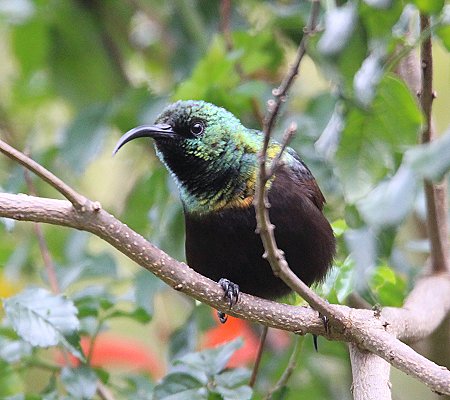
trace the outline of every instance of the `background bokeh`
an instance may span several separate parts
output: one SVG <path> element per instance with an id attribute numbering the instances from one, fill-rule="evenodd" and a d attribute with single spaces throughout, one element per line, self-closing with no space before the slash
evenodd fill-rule
<path id="1" fill-rule="evenodd" d="M 119 136 L 136 125 L 152 122 L 165 105 L 179 99 L 204 99 L 231 110 L 248 126 L 260 130 L 268 99 L 291 63 L 311 9 L 308 1 L 126 0 L 0 0 L 0 138 L 26 152 L 73 187 L 102 206 L 176 259 L 184 260 L 184 232 L 182 212 L 176 186 L 155 155 L 150 139 L 135 141 L 114 157 L 110 155 Z M 312 38 L 308 54 L 277 125 L 278 138 L 291 120 L 300 126 L 292 144 L 313 172 L 327 199 L 326 213 L 335 228 L 339 246 L 334 268 L 324 284 L 315 289 L 331 302 L 347 303 L 349 297 L 372 304 L 400 306 L 419 275 L 423 273 L 429 247 L 426 238 L 424 198 L 420 182 L 438 158 L 444 162 L 450 158 L 449 146 L 442 145 L 420 163 L 406 164 L 404 154 L 417 144 L 422 120 L 416 97 L 397 73 L 405 57 L 419 53 L 418 7 L 432 15 L 436 99 L 432 111 L 438 136 L 449 132 L 450 76 L 448 8 L 441 1 L 389 1 L 322 2 L 320 31 Z M 176 357 L 242 337 L 243 345 L 231 359 L 229 367 L 251 367 L 260 328 L 235 319 L 219 326 L 211 310 L 170 289 L 95 236 L 61 227 L 41 226 L 56 271 L 61 291 L 76 304 L 81 325 L 82 346 L 95 370 L 69 370 L 59 379 L 60 365 L 69 363 L 67 350 L 30 348 L 15 334 L 1 309 L 0 346 L 17 345 L 14 357 L 0 349 L 0 399 L 28 394 L 26 398 L 81 398 L 81 390 L 100 377 L 119 399 L 148 399 Z M 279 399 L 350 399 L 351 375 L 346 345 L 319 339 L 319 353 L 314 352 L 311 337 L 305 337 L 291 384 L 277 394 Z M 30 287 L 50 288 L 34 225 L 2 220 L 0 247 L 0 296 L 6 299 Z M 262 398 L 283 372 L 293 345 L 292 334 L 271 332 L 254 398 Z M 34 177 L 27 184 L 23 168 L 0 156 L 0 184 L 2 191 L 61 198 L 52 188 Z M 450 366 L 449 321 L 439 331 L 415 348 L 440 364 Z M 394 399 L 431 399 L 438 398 L 423 385 L 394 370 L 392 378 Z"/>

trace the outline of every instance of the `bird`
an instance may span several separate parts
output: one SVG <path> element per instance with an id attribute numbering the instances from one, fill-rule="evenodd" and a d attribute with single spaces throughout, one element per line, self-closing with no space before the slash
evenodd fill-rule
<path id="1" fill-rule="evenodd" d="M 168 170 L 177 184 L 183 208 L 185 227 L 185 250 L 187 264 L 197 272 L 221 284 L 231 308 L 242 292 L 266 299 L 279 299 L 290 292 L 290 288 L 280 279 L 274 275 L 268 261 L 263 257 L 264 249 L 256 228 L 254 201 L 258 166 L 258 155 L 263 145 L 264 136 L 261 131 L 247 128 L 231 112 L 208 102 L 197 100 L 184 100 L 168 105 L 155 120 L 154 124 L 138 126 L 124 134 L 117 143 L 114 154 L 125 144 L 137 138 L 148 137 L 154 140 L 157 155 Z M 323 213 L 325 199 L 310 170 L 295 151 L 286 146 L 274 175 L 268 183 L 269 214 L 271 222 L 275 227 L 275 238 L 293 272 L 307 285 L 322 281 L 331 267 L 335 251 L 335 238 L 330 224 Z M 270 163 L 281 150 L 282 144 L 271 138 L 267 150 L 267 159 Z"/>

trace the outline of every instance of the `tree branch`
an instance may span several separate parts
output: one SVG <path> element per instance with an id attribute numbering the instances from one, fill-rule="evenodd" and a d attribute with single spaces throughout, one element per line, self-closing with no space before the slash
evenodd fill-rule
<path id="1" fill-rule="evenodd" d="M 280 152 L 274 159 L 273 163 L 268 169 L 266 165 L 267 151 L 273 128 L 281 106 L 285 102 L 287 94 L 298 73 L 300 63 L 306 52 L 306 46 L 309 38 L 315 31 L 321 3 L 317 0 L 313 0 L 309 21 L 297 51 L 295 60 L 279 87 L 273 90 L 274 99 L 269 101 L 269 112 L 264 124 L 264 139 L 263 146 L 258 158 L 259 171 L 257 175 L 254 204 L 256 212 L 257 230 L 261 237 L 265 251 L 264 256 L 270 264 L 275 275 L 284 281 L 291 289 L 299 294 L 316 310 L 333 322 L 337 330 L 343 330 L 346 324 L 345 317 L 335 310 L 324 300 L 317 295 L 292 272 L 282 252 L 277 246 L 274 231 L 275 227 L 270 223 L 269 210 L 270 205 L 268 201 L 266 186 L 276 168 L 277 163 L 286 147 L 286 143 L 292 136 L 295 131 L 295 126 L 291 126 L 285 134 L 285 139 Z"/>
<path id="2" fill-rule="evenodd" d="M 79 194 L 64 182 L 39 164 L 21 152 L 1 140 L 0 141 L 0 152 L 1 152 L 11 159 L 21 164 L 34 173 L 53 187 L 66 198 L 69 200 L 76 209 L 82 209 L 87 206 L 88 201 L 85 197 Z"/>
<path id="3" fill-rule="evenodd" d="M 389 380 L 390 370 L 390 365 L 386 361 L 375 355 L 366 351 L 362 351 L 354 344 L 350 342 L 349 348 L 352 370 L 353 383 L 351 388 L 354 400 L 391 400 L 391 385 Z"/>
<path id="4" fill-rule="evenodd" d="M 48 248 L 41 226 L 37 223 L 35 223 L 34 228 L 38 241 L 40 250 L 44 264 L 50 286 L 54 294 L 60 293 L 60 289 L 59 284 L 57 277 L 53 260 Z M 34 196 L 37 196 L 37 192 L 35 188 L 28 169 L 24 169 L 24 175 L 26 183 L 27 184 L 29 193 Z"/>
<path id="5" fill-rule="evenodd" d="M 316 311 L 306 307 L 291 306 L 254 297 L 243 293 L 239 301 L 230 311 L 228 303 L 223 299 L 223 292 L 218 284 L 197 273 L 186 265 L 175 260 L 105 211 L 101 209 L 76 210 L 69 201 L 4 193 L 0 193 L 0 217 L 12 218 L 18 220 L 40 222 L 69 227 L 90 232 L 101 238 L 175 289 L 228 314 L 271 327 L 303 334 L 309 333 L 324 336 L 331 340 L 337 340 L 356 343 L 359 347 L 378 355 L 394 366 L 423 382 L 436 392 L 450 394 L 450 371 L 428 360 L 397 339 L 405 337 L 412 341 L 429 335 L 450 309 L 450 277 L 446 274 L 423 278 L 417 286 L 418 292 L 414 289 L 405 304 L 407 308 L 385 308 L 380 316 L 369 310 L 359 310 L 339 305 L 328 305 L 334 314 L 342 315 L 347 324 L 342 331 L 334 330 L 327 333 Z M 423 319 L 420 328 L 409 326 L 420 309 Z M 435 307 L 438 298 L 440 307 Z"/>
<path id="6" fill-rule="evenodd" d="M 427 208 L 427 226 L 431 249 L 430 253 L 431 259 L 431 267 L 434 272 L 450 271 L 448 236 L 447 193 L 447 188 L 445 183 L 435 185 L 429 181 L 425 181 L 424 185 Z M 432 46 L 431 36 L 421 42 L 420 64 L 421 64 L 422 75 L 420 97 L 420 104 L 425 117 L 425 122 L 421 138 L 422 143 L 432 142 L 434 135 L 432 120 L 432 105 L 435 95 L 433 88 L 433 69 Z M 430 17 L 421 13 L 420 19 L 421 33 L 430 29 Z"/>

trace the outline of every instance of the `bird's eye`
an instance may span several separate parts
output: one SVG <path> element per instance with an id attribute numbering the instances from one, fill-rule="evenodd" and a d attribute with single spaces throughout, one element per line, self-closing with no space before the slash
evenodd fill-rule
<path id="1" fill-rule="evenodd" d="M 193 122 L 190 126 L 190 132 L 195 136 L 199 136 L 203 133 L 204 129 L 204 123 L 200 121 L 195 121 L 197 122 Z"/>

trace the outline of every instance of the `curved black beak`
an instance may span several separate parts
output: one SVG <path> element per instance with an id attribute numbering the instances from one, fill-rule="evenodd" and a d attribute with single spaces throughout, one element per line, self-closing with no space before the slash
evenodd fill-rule
<path id="1" fill-rule="evenodd" d="M 159 124 L 155 125 L 145 125 L 137 127 L 128 131 L 119 139 L 113 152 L 114 156 L 120 148 L 125 144 L 130 141 L 134 139 L 142 137 L 161 138 L 166 138 L 175 137 L 175 133 L 170 125 L 166 124 Z"/>

